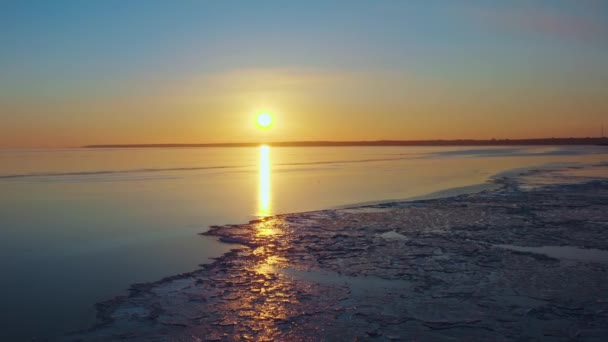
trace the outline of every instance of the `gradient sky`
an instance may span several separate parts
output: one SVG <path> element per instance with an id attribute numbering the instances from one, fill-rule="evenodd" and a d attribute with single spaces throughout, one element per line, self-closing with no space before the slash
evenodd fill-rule
<path id="1" fill-rule="evenodd" d="M 601 122 L 608 124 L 608 1 L 597 0 L 545 1 L 310 1 L 77 1 L 39 1 L 5 0 L 0 3 L 0 147 L 65 146 L 112 143 L 192 143 L 315 140 L 337 140 L 495 138 L 598 136 Z M 276 123 L 270 131 L 255 129 L 254 114 L 263 110 L 274 112 Z"/>

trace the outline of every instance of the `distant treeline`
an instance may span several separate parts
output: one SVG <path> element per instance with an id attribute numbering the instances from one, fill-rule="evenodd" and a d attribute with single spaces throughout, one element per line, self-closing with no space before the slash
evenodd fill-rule
<path id="1" fill-rule="evenodd" d="M 502 139 L 480 140 L 465 139 L 459 140 L 389 140 L 367 141 L 301 141 L 258 143 L 218 143 L 196 144 L 123 144 L 91 145 L 83 146 L 86 148 L 169 148 L 192 147 L 253 147 L 263 144 L 271 146 L 286 147 L 312 147 L 335 146 L 515 146 L 538 145 L 608 145 L 608 138 L 551 138 L 529 139 Z"/>

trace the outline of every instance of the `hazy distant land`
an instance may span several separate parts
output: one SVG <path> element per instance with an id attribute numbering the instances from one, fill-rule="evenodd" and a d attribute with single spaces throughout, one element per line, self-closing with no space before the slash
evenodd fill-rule
<path id="1" fill-rule="evenodd" d="M 519 146 L 532 145 L 608 145 L 608 138 L 604 137 L 588 137 L 584 138 L 545 138 L 523 139 L 501 139 L 479 140 L 469 139 L 447 140 L 387 140 L 365 141 L 299 141 L 277 142 L 265 143 L 266 145 L 288 147 L 311 147 L 334 146 L 498 146 L 511 146 L 515 145 Z M 113 144 L 91 145 L 82 146 L 86 148 L 155 148 L 204 147 L 251 147 L 260 145 L 262 143 L 217 143 L 195 144 L 184 144 L 176 143 L 174 144 Z"/>

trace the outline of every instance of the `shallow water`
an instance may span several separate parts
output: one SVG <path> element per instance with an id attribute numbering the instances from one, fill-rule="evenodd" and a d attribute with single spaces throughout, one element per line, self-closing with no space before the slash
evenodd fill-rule
<path id="1" fill-rule="evenodd" d="M 36 336 L 51 336 L 68 330 L 82 328 L 94 321 L 94 303 L 123 293 L 131 283 L 153 281 L 170 275 L 191 270 L 234 247 L 196 234 L 212 224 L 242 223 L 258 216 L 344 206 L 349 204 L 411 198 L 431 193 L 454 194 L 462 191 L 443 192 L 454 187 L 475 192 L 491 176 L 506 170 L 560 162 L 593 163 L 608 160 L 607 149 L 601 147 L 465 148 L 423 147 L 317 147 L 313 148 L 192 148 L 164 149 L 116 149 L 0 150 L 0 269 L 4 277 L 0 287 L 0 339 L 21 340 Z"/>
<path id="2" fill-rule="evenodd" d="M 559 259 L 574 260 L 588 262 L 608 263 L 608 251 L 596 249 L 588 249 L 571 246 L 546 246 L 534 247 L 511 245 L 495 245 L 495 247 L 507 249 L 522 252 L 541 254 L 553 258 Z"/>

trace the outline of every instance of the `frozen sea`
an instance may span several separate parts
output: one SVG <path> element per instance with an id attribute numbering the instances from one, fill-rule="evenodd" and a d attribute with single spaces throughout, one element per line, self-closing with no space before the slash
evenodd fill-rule
<path id="1" fill-rule="evenodd" d="M 154 281 L 164 277 L 192 270 L 229 250 L 231 246 L 197 234 L 213 224 L 242 223 L 261 216 L 349 206 L 356 204 L 408 199 L 433 194 L 446 195 L 483 189 L 495 175 L 515 174 L 511 170 L 595 164 L 608 161 L 608 146 L 542 147 L 259 147 L 247 148 L 10 149 L 0 149 L 0 272 L 0 340 L 22 341 L 37 337 L 52 336 L 87 327 L 95 321 L 95 303 L 126 293 L 130 284 Z"/>

